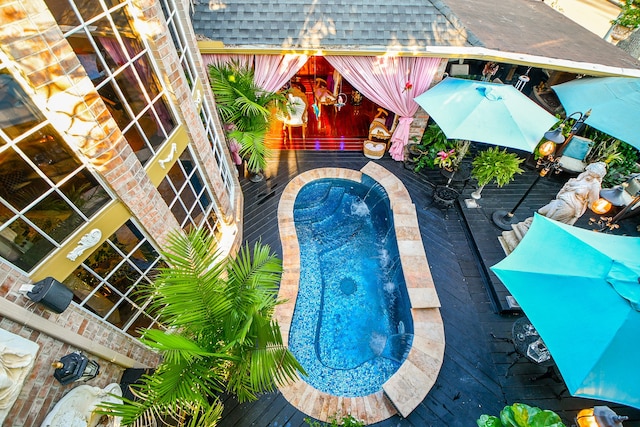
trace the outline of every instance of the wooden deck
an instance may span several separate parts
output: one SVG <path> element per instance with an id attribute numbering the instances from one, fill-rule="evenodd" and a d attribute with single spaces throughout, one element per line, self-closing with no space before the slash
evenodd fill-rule
<path id="1" fill-rule="evenodd" d="M 446 342 L 443 365 L 435 384 L 427 396 L 406 419 L 398 415 L 373 425 L 381 427 L 402 426 L 474 426 L 477 418 L 484 413 L 497 415 L 506 404 L 520 402 L 557 412 L 568 426 L 574 424 L 573 419 L 579 410 L 597 404 L 607 404 L 619 414 L 630 416 L 630 420 L 624 423 L 625 427 L 640 425 L 640 411 L 627 407 L 568 396 L 562 383 L 549 378 L 532 381 L 532 377 L 542 374 L 546 370 L 522 359 L 505 373 L 516 356 L 507 354 L 514 349 L 510 343 L 493 339 L 491 334 L 501 337 L 509 337 L 512 324 L 519 314 L 500 313 L 485 271 L 486 266 L 478 262 L 484 257 L 477 252 L 491 253 L 485 261 L 491 263 L 493 258 L 500 258 L 497 236 L 501 233 L 490 221 L 492 209 L 511 208 L 535 176 L 535 171 L 528 171 L 502 190 L 487 186 L 480 201 L 482 208 L 471 210 L 458 206 L 446 210 L 434 204 L 431 197 L 434 184 L 443 184 L 445 180 L 438 171 L 416 174 L 386 155 L 378 163 L 400 178 L 408 190 L 416 207 L 420 231 L 440 302 Z M 289 181 L 302 172 L 321 167 L 334 167 L 360 170 L 369 160 L 359 152 L 337 151 L 276 151 L 267 171 L 267 179 L 259 184 L 241 178 L 245 200 L 244 215 L 244 239 L 251 243 L 259 239 L 268 244 L 281 256 L 282 250 L 277 221 L 277 209 L 280 196 Z M 219 426 L 258 426 L 289 427 L 306 426 L 305 415 L 289 404 L 279 392 L 264 394 L 257 402 L 239 404 L 232 398 L 226 398 L 224 414 Z M 541 180 L 516 214 L 524 218 L 554 197 L 562 182 L 552 179 Z M 473 189 L 467 186 L 462 198 Z"/>

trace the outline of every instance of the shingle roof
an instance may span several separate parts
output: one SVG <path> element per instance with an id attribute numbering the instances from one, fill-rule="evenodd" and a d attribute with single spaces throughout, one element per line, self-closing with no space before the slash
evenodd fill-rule
<path id="1" fill-rule="evenodd" d="M 197 0 L 192 20 L 195 32 L 202 37 L 222 42 L 225 46 L 255 49 L 294 49 L 414 51 L 423 52 L 430 47 L 482 47 L 490 50 L 564 60 L 585 64 L 584 69 L 589 71 L 591 63 L 602 65 L 607 69 L 640 70 L 640 61 L 577 24 L 539 0 L 353 0 L 346 2 L 342 0 L 283 0 L 267 2 L 252 0 Z"/>
<path id="2" fill-rule="evenodd" d="M 195 32 L 210 39 L 223 41 L 226 46 L 261 46 L 316 49 L 321 48 L 386 48 L 391 46 L 412 47 L 439 46 L 470 46 L 474 39 L 460 26 L 455 17 L 449 17 L 449 11 L 442 2 L 419 0 L 354 0 L 346 2 L 342 0 L 285 0 L 266 2 L 248 0 L 210 1 L 201 0 L 195 6 L 195 12 L 192 19 Z M 215 3 L 223 6 L 217 9 L 209 6 Z"/>

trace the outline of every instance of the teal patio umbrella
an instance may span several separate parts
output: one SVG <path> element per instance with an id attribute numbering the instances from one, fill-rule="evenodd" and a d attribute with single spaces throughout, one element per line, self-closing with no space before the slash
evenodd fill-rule
<path id="1" fill-rule="evenodd" d="M 613 402 L 640 408 L 640 289 L 640 238 L 605 234 L 566 225 L 536 214 L 529 230 L 514 251 L 506 258 L 491 268 L 509 290 L 540 335 L 551 354 L 571 395 Z"/>
<path id="2" fill-rule="evenodd" d="M 442 130 L 448 139 L 459 139 L 480 142 L 532 152 L 543 136 L 558 120 L 525 95 L 510 85 L 448 77 L 414 99 L 433 119 Z"/>
<path id="3" fill-rule="evenodd" d="M 604 77 L 602 78 L 585 78 L 574 80 L 551 87 L 555 92 L 568 115 L 577 112 L 584 113 L 591 109 L 591 113 L 585 124 L 590 126 L 640 149 L 640 79 L 624 77 Z"/>

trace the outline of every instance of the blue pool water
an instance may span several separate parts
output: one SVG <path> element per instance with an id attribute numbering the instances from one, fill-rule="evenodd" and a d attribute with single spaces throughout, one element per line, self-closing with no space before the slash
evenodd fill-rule
<path id="1" fill-rule="evenodd" d="M 289 336 L 289 347 L 309 375 L 304 380 L 319 390 L 333 395 L 350 397 L 363 396 L 376 392 L 402 364 L 410 348 L 413 336 L 413 324 L 393 226 L 389 200 L 383 188 L 369 177 L 363 176 L 363 183 L 340 179 L 320 179 L 305 185 L 299 192 L 294 205 L 294 220 L 299 243 L 301 268 L 299 290 Z"/>

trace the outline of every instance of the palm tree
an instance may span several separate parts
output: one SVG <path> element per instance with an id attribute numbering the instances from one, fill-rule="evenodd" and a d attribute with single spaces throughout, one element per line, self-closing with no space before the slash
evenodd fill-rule
<path id="1" fill-rule="evenodd" d="M 241 147 L 240 155 L 246 159 L 248 168 L 252 173 L 260 173 L 266 166 L 266 160 L 270 153 L 265 147 L 264 140 L 272 115 L 271 109 L 274 107 L 283 109 L 286 100 L 283 94 L 265 91 L 255 83 L 253 69 L 234 61 L 218 65 L 210 65 L 209 72 L 212 90 L 215 96 L 217 109 L 223 122 L 234 125 L 235 130 L 230 133 L 229 137 L 237 140 Z"/>
<path id="2" fill-rule="evenodd" d="M 132 386 L 136 401 L 123 399 L 124 403 L 104 405 L 109 414 L 122 417 L 122 424 L 141 426 L 154 417 L 171 419 L 171 425 L 186 426 L 214 426 L 222 413 L 222 403 L 217 396 L 225 391 L 235 395 L 239 401 L 255 400 L 260 392 L 273 391 L 277 385 L 293 380 L 303 369 L 283 343 L 278 325 L 271 317 L 278 302 L 276 295 L 282 269 L 280 260 L 273 255 L 269 246 L 256 243 L 252 251 L 246 244 L 235 258 L 220 259 L 213 236 L 202 230 L 194 230 L 188 234 L 174 233 L 169 236 L 168 250 L 162 253 L 172 267 L 161 270 L 158 278 L 147 291 L 153 294 L 152 310 L 158 311 L 167 331 L 151 329 L 143 331 L 141 341 L 162 353 L 164 360 L 152 375 L 143 376 L 140 384 Z"/>

